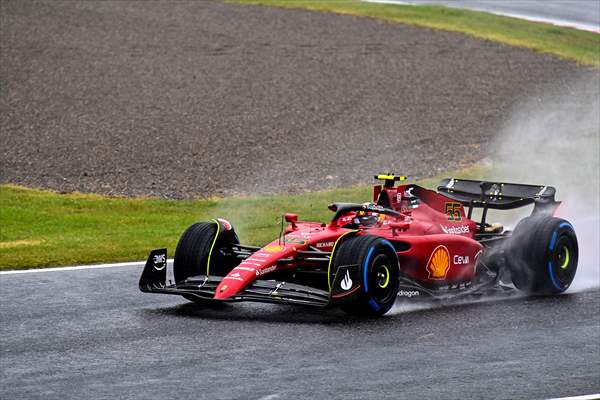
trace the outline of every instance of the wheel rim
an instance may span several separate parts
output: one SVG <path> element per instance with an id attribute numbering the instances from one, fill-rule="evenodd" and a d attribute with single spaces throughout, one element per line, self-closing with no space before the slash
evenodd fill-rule
<path id="1" fill-rule="evenodd" d="M 568 267 L 570 260 L 570 252 L 568 246 L 564 245 L 563 245 L 558 253 L 557 260 L 560 268 L 564 270 Z"/>
<path id="2" fill-rule="evenodd" d="M 556 289 L 563 290 L 569 287 L 574 276 L 575 272 L 576 254 L 571 241 L 567 236 L 561 235 L 558 240 L 554 251 L 551 257 L 551 261 L 549 266 L 552 283 Z"/>
<path id="3" fill-rule="evenodd" d="M 371 291 L 374 300 L 381 304 L 386 304 L 394 298 L 395 300 L 394 286 L 392 281 L 393 277 L 391 266 L 392 265 L 389 258 L 386 254 L 381 253 L 374 259 L 369 268 L 370 270 L 370 287 L 374 287 Z"/>
<path id="4" fill-rule="evenodd" d="M 383 264 L 382 264 L 377 268 L 376 275 L 376 280 L 377 284 L 380 288 L 385 289 L 389 285 L 390 277 L 389 269 L 387 265 Z"/>

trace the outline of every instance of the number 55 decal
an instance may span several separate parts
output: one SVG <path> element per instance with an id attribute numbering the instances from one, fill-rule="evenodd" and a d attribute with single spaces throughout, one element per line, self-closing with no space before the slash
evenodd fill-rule
<path id="1" fill-rule="evenodd" d="M 461 211 L 462 204 L 460 203 L 452 202 L 449 202 L 445 203 L 445 212 L 448 216 L 448 220 L 451 221 L 460 221 L 462 220 Z"/>

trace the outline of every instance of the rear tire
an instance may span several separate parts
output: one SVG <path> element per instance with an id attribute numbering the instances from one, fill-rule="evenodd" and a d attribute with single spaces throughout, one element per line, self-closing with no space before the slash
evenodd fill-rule
<path id="1" fill-rule="evenodd" d="M 516 227 L 509 243 L 506 259 L 514 285 L 520 290 L 532 294 L 555 294 L 563 292 L 569 287 L 573 280 L 577 269 L 578 255 L 578 244 L 575 232 L 570 223 L 563 219 L 552 217 L 527 217 L 520 221 Z"/>
<path id="2" fill-rule="evenodd" d="M 342 265 L 359 264 L 359 274 L 362 286 L 355 297 L 340 306 L 343 311 L 352 315 L 369 316 L 379 316 L 388 312 L 396 301 L 399 285 L 399 266 L 395 250 L 389 241 L 375 236 L 366 235 L 352 237 L 344 241 L 334 255 L 333 266 L 334 273 Z"/>
<path id="3" fill-rule="evenodd" d="M 239 260 L 230 253 L 229 249 L 232 243 L 240 243 L 232 227 L 230 230 L 225 230 L 222 225 L 218 226 L 216 221 L 210 222 L 201 222 L 191 225 L 182 235 L 179 241 L 175 252 L 173 269 L 175 281 L 181 282 L 190 277 L 200 275 L 206 275 L 207 271 L 207 265 L 210 254 L 210 262 L 209 271 L 210 275 L 224 276 L 239 264 Z M 193 296 L 183 295 L 186 299 L 201 303 L 202 301 Z M 218 238 L 215 241 L 215 236 L 219 230 Z"/>

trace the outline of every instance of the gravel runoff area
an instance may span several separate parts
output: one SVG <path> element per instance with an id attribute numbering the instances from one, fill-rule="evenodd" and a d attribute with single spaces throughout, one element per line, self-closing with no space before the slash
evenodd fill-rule
<path id="1" fill-rule="evenodd" d="M 495 132 L 520 101 L 550 85 L 558 91 L 585 68 L 554 57 L 455 34 L 356 17 L 208 1 L 148 2 L 31 2 L 2 0 L 0 9 L 1 57 L 0 84 L 0 182 L 70 191 L 183 198 L 244 193 L 295 191 L 369 182 L 373 173 L 391 170 L 421 177 L 473 164 L 486 155 Z"/>

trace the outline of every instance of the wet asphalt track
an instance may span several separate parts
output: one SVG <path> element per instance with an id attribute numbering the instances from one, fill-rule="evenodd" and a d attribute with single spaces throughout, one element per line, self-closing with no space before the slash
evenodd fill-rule
<path id="1" fill-rule="evenodd" d="M 569 26 L 591 31 L 600 32 L 600 0 L 475 0 L 365 0 L 375 2 L 392 3 L 429 4 L 442 5 L 450 7 L 463 8 L 517 17 L 527 19 L 553 23 L 559 25 Z"/>
<path id="2" fill-rule="evenodd" d="M 599 322 L 600 290 L 550 298 L 521 298 L 432 308 L 401 306 L 384 319 L 366 321 L 350 318 L 338 311 L 246 303 L 207 309 L 198 307 L 178 297 L 144 294 L 136 289 L 140 266 L 106 269 L 0 275 L 1 399 L 165 398 L 226 399 L 346 399 L 350 398 L 393 399 L 412 398 L 447 399 L 538 399 L 600 392 L 600 329 Z"/>

